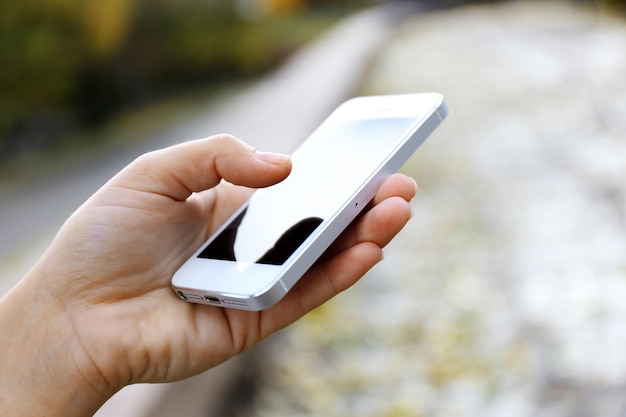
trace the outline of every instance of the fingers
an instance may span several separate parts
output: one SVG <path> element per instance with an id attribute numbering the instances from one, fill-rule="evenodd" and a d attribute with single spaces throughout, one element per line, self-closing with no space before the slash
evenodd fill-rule
<path id="1" fill-rule="evenodd" d="M 410 205 L 407 201 L 397 196 L 386 199 L 365 213 L 342 234 L 325 253 L 322 260 L 325 260 L 342 252 L 353 246 L 363 242 L 369 242 L 374 243 L 383 249 L 405 225 L 411 217 L 412 213 Z"/>
<path id="2" fill-rule="evenodd" d="M 411 217 L 411 210 L 409 202 L 418 190 L 415 183 L 411 178 L 397 174 L 390 177 L 381 187 L 373 201 L 373 207 L 347 229 L 324 256 L 290 291 L 277 305 L 262 313 L 261 331 L 264 337 L 296 320 L 300 317 L 351 286 L 357 281 L 382 258 L 382 249 L 404 226 Z"/>
<path id="3" fill-rule="evenodd" d="M 278 330 L 287 326 L 312 310 L 348 288 L 358 281 L 366 272 L 382 259 L 382 250 L 378 245 L 368 242 L 357 245 L 326 261 L 313 267 L 290 291 L 278 304 L 266 311 L 262 312 L 260 327 L 262 337 L 266 337 Z"/>
<path id="4" fill-rule="evenodd" d="M 289 156 L 258 152 L 243 142 L 229 135 L 217 135 L 207 138 L 188 142 L 146 154 L 138 158 L 112 180 L 114 184 L 139 190 L 164 195 L 177 200 L 184 200 L 194 192 L 200 192 L 216 185 L 223 179 L 234 184 L 257 188 L 272 185 L 284 179 L 291 171 L 291 162 Z"/>
<path id="5" fill-rule="evenodd" d="M 417 185 L 413 179 L 402 174 L 394 174 L 384 182 L 370 204 L 370 208 L 338 238 L 324 255 L 323 259 L 333 256 L 361 242 L 372 242 L 384 248 L 389 242 L 409 220 L 412 214 L 411 208 L 409 203 L 417 191 Z"/>
<path id="6" fill-rule="evenodd" d="M 396 173 L 390 176 L 380 187 L 372 201 L 372 204 L 375 205 L 392 196 L 397 196 L 402 198 L 408 202 L 415 196 L 418 190 L 418 186 L 414 179 L 403 174 Z"/>

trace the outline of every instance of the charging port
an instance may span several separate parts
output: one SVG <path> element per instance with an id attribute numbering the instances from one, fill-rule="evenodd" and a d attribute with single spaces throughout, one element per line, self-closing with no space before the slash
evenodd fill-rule
<path id="1" fill-rule="evenodd" d="M 211 296 L 207 296 L 206 295 L 205 300 L 211 303 L 220 304 L 221 304 L 221 302 L 219 298 Z"/>
<path id="2" fill-rule="evenodd" d="M 186 301 L 187 300 L 188 300 L 187 296 L 181 291 L 179 291 L 177 292 L 180 298 Z"/>

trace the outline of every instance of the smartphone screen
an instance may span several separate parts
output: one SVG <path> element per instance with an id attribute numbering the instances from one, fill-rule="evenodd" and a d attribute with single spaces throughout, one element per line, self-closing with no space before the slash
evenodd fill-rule
<path id="1" fill-rule="evenodd" d="M 263 264 L 282 265 L 315 230 L 335 213 L 353 195 L 355 191 L 403 140 L 407 132 L 415 122 L 415 118 L 399 117 L 350 120 L 328 123 L 318 130 L 313 135 L 292 157 L 292 172 L 283 182 L 258 191 L 252 196 L 247 205 L 197 256 L 201 258 Z"/>
<path id="2" fill-rule="evenodd" d="M 278 302 L 298 281 L 332 243 L 359 214 L 387 177 L 399 169 L 447 115 L 447 107 L 440 93 L 422 93 L 354 98 L 340 105 L 297 150 L 292 157 L 292 172 L 283 182 L 258 190 L 198 251 L 179 268 L 172 278 L 172 287 L 181 299 L 190 302 L 255 311 L 266 309 Z"/>

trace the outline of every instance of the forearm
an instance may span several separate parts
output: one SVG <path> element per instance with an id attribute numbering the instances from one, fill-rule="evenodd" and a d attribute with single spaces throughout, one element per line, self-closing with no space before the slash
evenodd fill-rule
<path id="1" fill-rule="evenodd" d="M 71 324 L 57 305 L 45 295 L 45 291 L 26 277 L 18 286 L 0 300 L 0 416 L 91 416 L 113 393 L 81 350 L 80 346 L 73 332 Z"/>

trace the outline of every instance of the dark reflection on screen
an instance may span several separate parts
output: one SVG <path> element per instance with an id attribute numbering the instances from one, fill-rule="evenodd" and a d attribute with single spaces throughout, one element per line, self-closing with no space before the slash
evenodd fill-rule
<path id="1" fill-rule="evenodd" d="M 271 248 L 260 258 L 256 260 L 256 263 L 264 264 L 281 265 L 291 256 L 295 248 L 299 247 L 314 230 L 322 223 L 323 219 L 312 217 L 300 221 L 291 227 L 277 240 L 275 245 Z M 238 228 L 248 209 L 245 209 L 206 247 L 199 256 L 202 258 L 235 261 L 237 260 L 234 252 L 234 247 Z"/>
<path id="2" fill-rule="evenodd" d="M 274 247 L 267 251 L 256 263 L 280 265 L 286 261 L 293 252 L 295 248 L 299 247 L 315 230 L 323 221 L 321 218 L 310 217 L 300 221 L 291 227 L 279 238 Z"/>
<path id="3" fill-rule="evenodd" d="M 318 130 L 293 156 L 293 169 L 288 178 L 281 183 L 255 193 L 244 210 L 200 253 L 199 257 L 203 258 L 279 265 L 284 263 L 295 251 L 326 219 L 330 218 L 385 159 L 389 152 L 397 146 L 414 119 L 408 118 L 393 118 L 389 119 L 360 120 L 330 124 Z"/>

